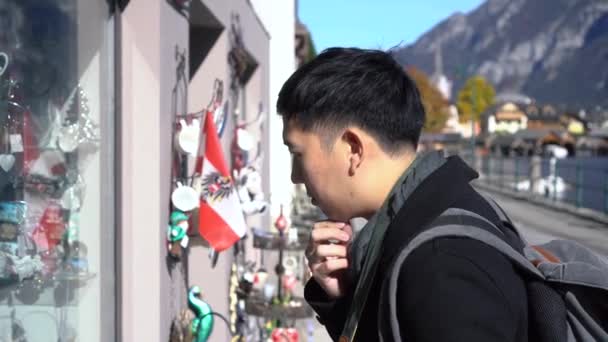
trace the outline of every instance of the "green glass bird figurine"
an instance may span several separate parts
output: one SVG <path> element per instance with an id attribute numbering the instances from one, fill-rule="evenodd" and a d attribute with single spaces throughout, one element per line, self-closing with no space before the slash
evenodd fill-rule
<path id="1" fill-rule="evenodd" d="M 207 342 L 208 339 L 213 329 L 214 319 L 211 308 L 208 303 L 201 299 L 201 289 L 197 286 L 192 286 L 189 291 L 188 296 L 188 307 L 192 310 L 196 317 L 192 321 L 191 328 L 194 338 L 194 342 Z"/>

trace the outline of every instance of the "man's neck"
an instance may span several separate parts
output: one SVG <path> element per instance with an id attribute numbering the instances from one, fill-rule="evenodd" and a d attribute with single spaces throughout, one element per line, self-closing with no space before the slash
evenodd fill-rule
<path id="1" fill-rule="evenodd" d="M 368 219 L 381 208 L 383 204 L 389 196 L 392 190 L 400 178 L 412 164 L 416 157 L 416 153 L 410 153 L 399 156 L 398 158 L 388 158 L 377 165 L 377 172 L 374 173 L 373 189 L 371 191 L 371 199 L 370 203 L 372 207 L 372 211 L 365 217 Z"/>

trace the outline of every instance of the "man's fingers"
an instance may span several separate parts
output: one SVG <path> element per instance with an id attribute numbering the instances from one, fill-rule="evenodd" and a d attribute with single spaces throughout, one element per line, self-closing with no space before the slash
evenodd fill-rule
<path id="1" fill-rule="evenodd" d="M 325 277 L 336 271 L 343 270 L 348 268 L 348 260 L 345 258 L 339 258 L 335 259 L 329 259 L 322 263 L 317 264 L 313 270 L 313 275 L 315 272 L 318 276 Z"/>
<path id="2" fill-rule="evenodd" d="M 313 229 L 320 228 L 336 228 L 340 229 L 344 227 L 347 224 L 343 222 L 327 221 L 318 221 L 320 222 L 316 222 L 313 226 Z"/>
<path id="3" fill-rule="evenodd" d="M 317 247 L 316 256 L 319 258 L 334 258 L 338 257 L 343 258 L 347 256 L 347 248 L 343 245 L 331 245 L 327 244 L 329 245 L 320 245 Z"/>
<path id="4" fill-rule="evenodd" d="M 341 229 L 333 227 L 334 228 L 316 228 L 312 230 L 311 238 L 313 243 L 321 244 L 331 242 L 329 241 L 335 240 L 341 242 L 346 242 L 350 240 L 350 234 L 349 234 Z"/>

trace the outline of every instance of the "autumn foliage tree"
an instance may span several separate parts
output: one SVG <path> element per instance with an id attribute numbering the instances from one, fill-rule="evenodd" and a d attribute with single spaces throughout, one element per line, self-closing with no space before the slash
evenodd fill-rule
<path id="1" fill-rule="evenodd" d="M 423 71 L 411 66 L 406 68 L 406 72 L 413 80 L 419 89 L 426 114 L 426 122 L 423 131 L 433 133 L 439 132 L 444 128 L 449 115 L 448 106 L 448 102 L 441 93 L 431 82 L 426 74 Z"/>
<path id="2" fill-rule="evenodd" d="M 463 87 L 458 94 L 457 99 L 457 106 L 461 123 L 464 122 L 470 121 L 472 117 L 475 121 L 479 121 L 481 114 L 487 110 L 495 101 L 495 91 L 492 85 L 486 81 L 482 76 L 473 76 L 466 81 Z"/>

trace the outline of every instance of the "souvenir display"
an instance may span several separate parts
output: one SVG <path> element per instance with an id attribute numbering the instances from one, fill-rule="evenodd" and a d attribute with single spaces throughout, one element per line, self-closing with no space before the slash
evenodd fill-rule
<path id="1" fill-rule="evenodd" d="M 95 278 L 100 266 L 114 274 L 111 257 L 114 252 L 114 175 L 116 168 L 114 155 L 114 101 L 116 93 L 114 85 L 113 37 L 105 33 L 111 26 L 110 3 L 99 6 L 62 0 L 38 1 L 0 0 L 0 310 L 14 313 L 13 317 L 0 317 L 0 341 L 63 341 L 89 340 L 99 330 L 92 325 L 80 337 L 67 321 L 78 320 L 77 313 L 83 310 L 95 314 L 109 294 Z"/>
<path id="2" fill-rule="evenodd" d="M 176 47 L 176 68 L 177 78 L 172 93 L 172 108 L 175 121 L 173 135 L 173 143 L 174 147 L 172 177 L 171 182 L 173 190 L 171 196 L 171 209 L 167 231 L 167 250 L 172 261 L 179 261 L 182 254 L 182 248 L 187 248 L 189 239 L 187 235 L 190 225 L 190 216 L 199 208 L 199 192 L 192 187 L 192 177 L 188 177 L 189 159 L 197 157 L 200 146 L 201 123 L 198 114 L 186 114 L 187 98 L 187 82 L 185 73 L 186 59 L 185 52 Z"/>
<path id="3" fill-rule="evenodd" d="M 65 277 L 79 282 L 68 286 L 83 286 L 93 275 L 89 268 L 86 243 L 79 241 L 79 213 L 84 199 L 85 185 L 82 175 L 90 156 L 98 151 L 100 142 L 99 128 L 92 115 L 88 96 L 78 78 L 73 76 L 57 60 L 68 61 L 66 40 L 61 36 L 74 29 L 66 14 L 71 10 L 51 3 L 44 5 L 10 1 L 0 7 L 0 42 L 4 49 L 0 53 L 0 292 L 13 303 L 29 305 L 43 305 L 39 302 L 44 291 L 53 292 Z M 33 27 L 23 17 L 38 13 Z M 45 305 L 59 304 L 46 300 Z"/>

